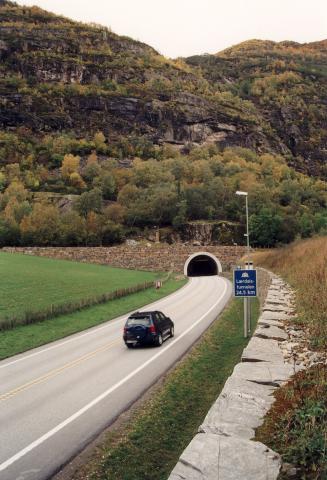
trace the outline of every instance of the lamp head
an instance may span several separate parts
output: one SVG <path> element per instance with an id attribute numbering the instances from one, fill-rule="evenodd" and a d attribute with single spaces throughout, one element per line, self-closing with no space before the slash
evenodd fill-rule
<path id="1" fill-rule="evenodd" d="M 236 195 L 245 196 L 249 195 L 248 194 L 248 192 L 240 191 L 236 191 Z"/>

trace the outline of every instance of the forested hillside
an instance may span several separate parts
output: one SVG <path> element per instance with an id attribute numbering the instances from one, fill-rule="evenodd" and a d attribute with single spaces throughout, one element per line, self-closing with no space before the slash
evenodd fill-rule
<path id="1" fill-rule="evenodd" d="M 0 1 L 0 244 L 79 245 L 110 244 L 154 226 L 168 227 L 178 234 L 189 221 L 221 222 L 232 229 L 244 221 L 244 206 L 234 192 L 238 189 L 249 190 L 252 242 L 257 245 L 272 245 L 326 230 L 326 75 L 327 63 L 326 42 L 305 45 L 255 41 L 246 42 L 213 56 L 208 55 L 176 60 L 167 59 L 147 45 L 115 34 L 105 27 L 78 23 L 33 7 L 22 7 L 7 1 Z M 228 242 L 244 241 L 232 233 L 224 239 Z"/>

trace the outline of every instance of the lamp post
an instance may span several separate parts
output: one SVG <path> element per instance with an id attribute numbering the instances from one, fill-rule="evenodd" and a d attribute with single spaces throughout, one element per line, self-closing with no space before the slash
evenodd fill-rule
<path id="1" fill-rule="evenodd" d="M 246 212 L 246 233 L 245 235 L 247 239 L 247 269 L 253 268 L 253 265 L 251 268 L 249 261 L 250 253 L 249 230 L 249 226 L 248 203 L 248 192 L 242 191 L 236 191 L 236 195 L 241 196 L 245 196 Z M 251 307 L 250 298 L 244 298 L 244 337 L 246 338 L 251 332 Z"/>
<path id="2" fill-rule="evenodd" d="M 249 224 L 248 205 L 248 192 L 240 191 L 236 191 L 236 195 L 241 196 L 245 196 L 246 204 L 246 232 L 245 236 L 247 237 L 247 249 L 248 261 L 249 259 L 250 252 L 249 233 Z"/>

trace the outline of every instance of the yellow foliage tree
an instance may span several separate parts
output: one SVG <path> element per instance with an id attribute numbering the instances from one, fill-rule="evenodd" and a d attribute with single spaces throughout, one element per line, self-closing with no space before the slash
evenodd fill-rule
<path id="1" fill-rule="evenodd" d="M 98 158 L 96 152 L 97 151 L 92 151 L 92 152 L 89 156 L 88 155 L 87 162 L 86 166 L 97 165 L 98 163 Z"/>
<path id="2" fill-rule="evenodd" d="M 97 150 L 102 148 L 105 147 L 105 143 L 106 139 L 105 135 L 101 132 L 96 132 L 93 139 Z"/>
<path id="3" fill-rule="evenodd" d="M 38 203 L 34 205 L 32 213 L 28 216 L 24 216 L 20 224 L 20 229 L 23 236 L 29 241 L 42 245 L 55 244 L 60 236 L 60 218 L 58 208 L 52 205 L 42 203 Z"/>
<path id="4" fill-rule="evenodd" d="M 84 181 L 78 172 L 74 172 L 70 174 L 69 179 L 69 183 L 73 186 L 77 188 L 81 189 L 85 188 L 86 185 Z"/>
<path id="5" fill-rule="evenodd" d="M 65 180 L 69 180 L 72 173 L 78 173 L 78 171 L 80 164 L 80 158 L 79 156 L 75 156 L 71 154 L 66 154 L 68 155 L 65 155 L 63 160 L 61 170 L 62 178 Z"/>

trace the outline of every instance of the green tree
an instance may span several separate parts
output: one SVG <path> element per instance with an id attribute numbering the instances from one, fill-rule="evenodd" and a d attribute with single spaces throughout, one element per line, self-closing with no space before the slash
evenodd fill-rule
<path id="1" fill-rule="evenodd" d="M 267 208 L 263 208 L 258 214 L 254 214 L 250 216 L 249 223 L 250 237 L 251 245 L 258 246 L 267 247 L 274 246 L 279 240 L 279 233 L 281 228 L 282 222 L 282 218 Z"/>
<path id="2" fill-rule="evenodd" d="M 299 221 L 299 227 L 300 233 L 302 238 L 307 238 L 311 236 L 314 232 L 314 218 L 312 214 L 308 213 L 304 213 L 300 216 Z"/>
<path id="3" fill-rule="evenodd" d="M 182 227 L 181 226 L 187 222 L 187 202 L 185 199 L 178 202 L 177 207 L 177 213 L 173 219 L 172 223 L 174 227 L 178 229 Z"/>
<path id="4" fill-rule="evenodd" d="M 72 246 L 85 245 L 87 237 L 86 227 L 86 223 L 84 218 L 79 215 L 76 211 L 70 211 L 61 216 L 61 244 L 68 246 Z"/>
<path id="5" fill-rule="evenodd" d="M 121 225 L 117 224 L 114 223 L 110 221 L 106 221 L 102 226 L 101 232 L 102 238 L 102 244 L 105 245 L 111 245 L 117 243 L 121 243 L 124 238 L 123 229 Z"/>
<path id="6" fill-rule="evenodd" d="M 102 191 L 102 195 L 105 200 L 111 200 L 115 199 L 116 189 L 116 185 L 114 177 L 109 173 L 104 173 L 104 174 L 94 179 L 94 186 L 98 187 Z"/>
<path id="7" fill-rule="evenodd" d="M 74 207 L 80 215 L 86 218 L 90 212 L 101 213 L 103 206 L 102 191 L 98 188 L 94 188 L 88 192 L 83 193 L 76 201 Z"/>
<path id="8" fill-rule="evenodd" d="M 18 225 L 11 222 L 3 218 L 0 218 L 0 247 L 9 246 L 19 246 L 20 242 L 20 230 Z"/>

